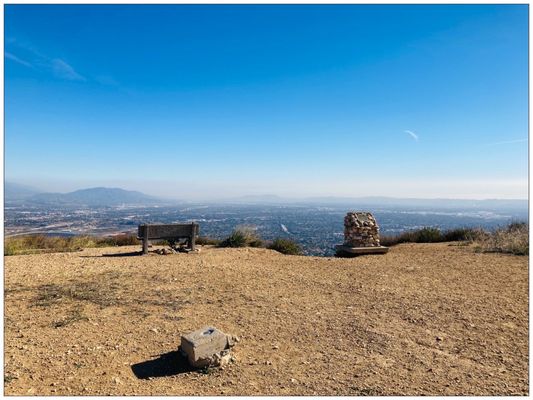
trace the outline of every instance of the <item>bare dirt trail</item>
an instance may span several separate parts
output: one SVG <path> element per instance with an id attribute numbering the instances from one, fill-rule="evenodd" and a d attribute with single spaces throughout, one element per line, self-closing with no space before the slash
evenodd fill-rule
<path id="1" fill-rule="evenodd" d="M 406 244 L 393 247 L 387 255 L 345 259 L 287 256 L 265 249 L 225 249 L 203 248 L 199 254 L 129 256 L 140 247 L 89 249 L 79 252 L 5 257 L 5 395 L 270 395 L 504 395 L 528 393 L 528 257 L 496 254 L 477 254 L 469 247 L 446 244 Z M 237 360 L 222 370 L 195 372 L 175 360 L 180 335 L 209 324 L 242 339 L 232 351 Z"/>

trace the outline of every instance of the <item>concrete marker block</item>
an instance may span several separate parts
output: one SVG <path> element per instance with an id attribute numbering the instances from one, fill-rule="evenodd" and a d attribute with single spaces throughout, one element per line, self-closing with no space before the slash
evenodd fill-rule
<path id="1" fill-rule="evenodd" d="M 219 330 L 210 326 L 208 326 L 191 333 L 181 336 L 181 349 L 187 356 L 189 363 L 193 366 L 198 368 L 213 365 L 217 365 L 221 355 L 225 350 L 229 349 L 230 345 L 228 336 Z"/>

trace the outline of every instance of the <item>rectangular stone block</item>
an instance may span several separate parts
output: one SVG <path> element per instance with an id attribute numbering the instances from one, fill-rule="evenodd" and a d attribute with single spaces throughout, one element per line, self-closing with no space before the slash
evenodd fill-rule
<path id="1" fill-rule="evenodd" d="M 214 356 L 220 353 L 229 347 L 228 338 L 223 332 L 213 327 L 205 327 L 181 337 L 181 349 L 186 354 L 190 364 L 195 367 L 202 367 L 211 364 Z"/>

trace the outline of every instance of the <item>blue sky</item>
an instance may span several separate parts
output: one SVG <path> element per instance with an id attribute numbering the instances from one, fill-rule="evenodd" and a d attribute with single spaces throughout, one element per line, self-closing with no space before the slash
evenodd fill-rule
<path id="1" fill-rule="evenodd" d="M 381 195 L 404 197 L 496 198 L 527 198 L 528 168 L 528 5 L 246 5 L 121 5 L 5 5 L 5 179 L 50 190 L 65 191 L 91 186 L 118 186 L 171 197 L 206 198 L 251 194 L 358 196 Z"/>

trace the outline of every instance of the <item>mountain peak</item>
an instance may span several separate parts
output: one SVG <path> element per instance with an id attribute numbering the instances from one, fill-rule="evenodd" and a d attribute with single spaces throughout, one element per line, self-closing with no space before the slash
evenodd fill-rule
<path id="1" fill-rule="evenodd" d="M 119 188 L 94 187 L 94 188 L 81 189 L 67 193 L 34 193 L 24 199 L 32 203 L 47 204 L 54 204 L 80 206 L 115 206 L 124 204 L 133 205 L 148 205 L 161 202 L 161 200 L 155 197 L 136 191 L 131 191 Z"/>

